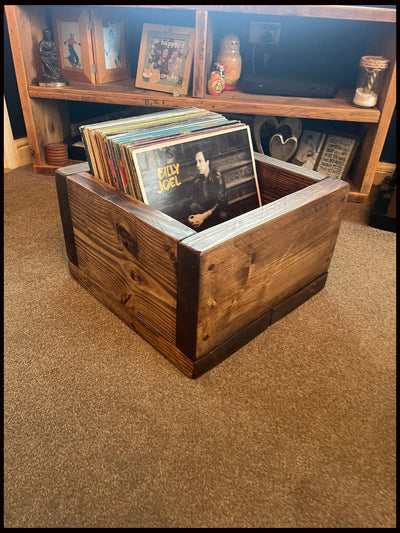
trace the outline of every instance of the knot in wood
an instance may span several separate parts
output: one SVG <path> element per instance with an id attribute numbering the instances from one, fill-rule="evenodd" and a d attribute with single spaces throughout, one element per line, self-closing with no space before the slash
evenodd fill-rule
<path id="1" fill-rule="evenodd" d="M 137 257 L 138 251 L 137 241 L 133 238 L 126 228 L 118 224 L 116 226 L 117 231 L 121 238 L 123 246 L 134 256 Z"/>

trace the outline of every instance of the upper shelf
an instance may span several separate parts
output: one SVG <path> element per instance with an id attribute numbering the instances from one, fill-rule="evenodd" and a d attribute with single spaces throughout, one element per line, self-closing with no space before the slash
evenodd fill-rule
<path id="1" fill-rule="evenodd" d="M 167 108 L 195 106 L 219 112 L 228 112 L 261 115 L 274 115 L 279 116 L 370 123 L 379 123 L 380 112 L 377 108 L 366 109 L 354 107 L 351 103 L 353 92 L 348 90 L 339 91 L 334 99 L 318 98 L 309 98 L 256 95 L 244 93 L 237 90 L 233 91 L 226 91 L 218 96 L 207 96 L 203 98 L 195 98 L 188 96 L 180 96 L 176 97 L 168 93 L 158 92 L 135 88 L 135 81 L 131 79 L 119 82 L 103 84 L 90 84 L 71 82 L 68 86 L 57 88 L 29 85 L 29 93 L 30 97 L 50 99 L 68 100 L 136 106 L 163 107 Z"/>
<path id="2" fill-rule="evenodd" d="M 184 9 L 202 11 L 239 12 L 243 14 L 266 15 L 274 15 L 307 17 L 341 19 L 367 21 L 396 23 L 396 9 L 392 8 L 386 8 L 365 6 L 341 5 L 324 5 L 320 6 L 312 5 L 152 5 L 151 8 L 164 9 Z M 148 5 L 120 5 L 119 7 L 148 8 Z"/>

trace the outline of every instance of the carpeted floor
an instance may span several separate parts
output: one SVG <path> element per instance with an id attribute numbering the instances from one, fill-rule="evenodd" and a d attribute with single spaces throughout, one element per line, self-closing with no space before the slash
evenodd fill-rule
<path id="1" fill-rule="evenodd" d="M 395 298 L 395 234 L 366 226 L 369 205 L 348 203 L 326 285 L 323 290 L 202 377 L 192 381 L 91 296 L 69 275 L 53 176 L 34 175 L 29 165 L 4 175 L 5 229 L 5 324 L 4 524 L 6 528 L 340 528 L 395 528 Z"/>

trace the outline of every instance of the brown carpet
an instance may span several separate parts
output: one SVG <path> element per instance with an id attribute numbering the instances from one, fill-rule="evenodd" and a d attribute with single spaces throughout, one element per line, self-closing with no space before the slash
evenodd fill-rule
<path id="1" fill-rule="evenodd" d="M 348 203 L 326 285 L 323 290 L 202 377 L 192 381 L 91 296 L 69 275 L 53 176 L 35 175 L 29 166 L 5 174 L 5 364 L 4 523 L 6 528 L 307 528 L 395 528 L 395 234 L 366 226 L 369 205 Z"/>

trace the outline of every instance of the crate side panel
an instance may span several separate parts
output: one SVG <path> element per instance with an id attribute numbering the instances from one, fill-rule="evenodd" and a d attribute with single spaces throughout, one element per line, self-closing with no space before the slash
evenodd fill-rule
<path id="1" fill-rule="evenodd" d="M 325 178 L 323 174 L 272 158 L 263 154 L 256 153 L 255 156 L 256 169 L 262 203 L 263 205 L 274 201 L 287 195 L 307 187 Z"/>
<path id="2" fill-rule="evenodd" d="M 93 296 L 97 299 L 148 342 L 151 344 L 171 362 L 184 373 L 191 378 L 195 377 L 194 367 L 194 363 L 172 344 L 157 332 L 150 329 L 134 316 L 126 306 L 125 306 L 92 280 L 71 262 L 69 264 L 71 275 Z"/>
<path id="3" fill-rule="evenodd" d="M 55 177 L 58 200 L 61 219 L 67 254 L 70 261 L 76 266 L 78 265 L 74 235 L 70 209 L 67 190 L 66 180 L 66 176 L 56 170 Z"/>
<path id="4" fill-rule="evenodd" d="M 244 327 L 328 270 L 335 246 L 341 220 L 343 207 L 348 189 L 336 180 L 328 179 L 258 209 L 264 214 L 265 221 L 244 232 L 232 232 L 233 236 L 216 246 L 205 247 L 203 237 L 201 257 L 201 278 L 199 283 L 196 358 L 200 357 Z M 185 241 L 195 241 L 191 237 Z"/>
<path id="5" fill-rule="evenodd" d="M 111 201 L 73 179 L 67 179 L 68 196 L 79 268 L 89 277 L 117 300 L 122 303 L 147 327 L 156 331 L 174 345 L 176 336 L 177 248 L 178 240 L 163 232 L 143 220 L 130 211 Z"/>

